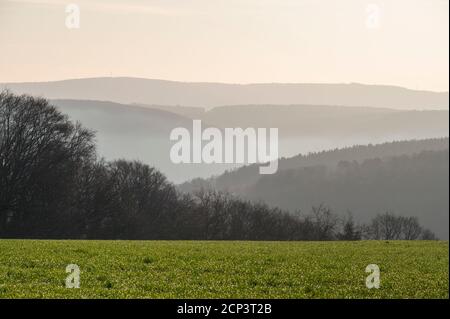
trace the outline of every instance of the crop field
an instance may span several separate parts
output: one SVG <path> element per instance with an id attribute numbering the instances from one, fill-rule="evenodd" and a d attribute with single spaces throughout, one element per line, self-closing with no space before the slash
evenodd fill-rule
<path id="1" fill-rule="evenodd" d="M 258 242 L 154 241 L 76 241 L 0 240 L 0 298 L 449 298 L 448 241 L 370 241 L 348 242 Z M 366 287 L 366 266 L 374 263 L 380 268 L 380 285 L 378 289 Z M 65 271 L 68 264 L 76 264 L 80 269 L 79 288 L 66 288 L 66 277 L 72 274 Z"/>

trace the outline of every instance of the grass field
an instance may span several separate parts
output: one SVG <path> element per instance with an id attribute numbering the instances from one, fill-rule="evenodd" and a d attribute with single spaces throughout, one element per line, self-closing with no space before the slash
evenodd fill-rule
<path id="1" fill-rule="evenodd" d="M 448 298 L 448 256 L 448 242 L 387 242 L 383 241 L 341 242 L 225 242 L 161 241 L 62 241 L 0 240 L 0 298 Z M 81 270 L 80 289 L 65 289 L 66 268 L 67 264 L 77 264 Z M 368 289 L 365 284 L 368 274 L 364 270 L 368 264 L 377 264 L 381 272 L 381 284 L 379 289 Z"/>

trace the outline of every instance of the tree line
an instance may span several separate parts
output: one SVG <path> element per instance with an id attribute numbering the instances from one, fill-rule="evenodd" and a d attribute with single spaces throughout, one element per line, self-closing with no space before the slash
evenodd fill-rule
<path id="1" fill-rule="evenodd" d="M 97 157 L 94 132 L 72 122 L 45 99 L 24 95 L 19 96 L 3 90 L 0 94 L 0 238 L 145 239 L 240 240 L 348 240 L 371 239 L 434 239 L 434 235 L 420 226 L 417 218 L 397 216 L 391 213 L 376 216 L 369 225 L 356 225 L 351 217 L 341 219 L 325 206 L 313 207 L 309 214 L 293 213 L 262 203 L 245 200 L 223 192 L 211 191 L 201 191 L 195 194 L 183 194 L 156 169 L 140 162 L 121 160 L 108 162 Z"/>

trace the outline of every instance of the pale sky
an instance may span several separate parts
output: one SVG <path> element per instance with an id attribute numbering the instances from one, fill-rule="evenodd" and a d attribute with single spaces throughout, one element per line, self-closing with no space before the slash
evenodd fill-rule
<path id="1" fill-rule="evenodd" d="M 241 83 L 270 82 L 346 83 L 353 82 L 396 85 L 417 89 L 448 91 L 449 25 L 448 0 L 440 0 L 208 0 L 0 0 L 0 82 L 43 81 L 102 76 L 126 76 L 186 81 Z M 66 28 L 66 6 L 72 2 L 80 6 L 80 29 Z"/>

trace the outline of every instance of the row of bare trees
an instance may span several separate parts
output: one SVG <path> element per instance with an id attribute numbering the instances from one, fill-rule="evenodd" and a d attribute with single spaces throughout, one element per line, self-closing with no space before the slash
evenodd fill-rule
<path id="1" fill-rule="evenodd" d="M 397 216 L 390 212 L 385 212 L 387 213 L 377 215 L 371 222 L 369 225 L 364 227 L 365 237 L 369 239 L 382 240 L 413 240 L 420 239 L 431 240 L 436 239 L 434 234 L 429 230 L 423 228 L 416 217 Z"/>
<path id="2" fill-rule="evenodd" d="M 259 203 L 243 200 L 227 194 L 213 191 L 206 191 L 193 195 L 182 194 L 156 169 L 141 163 L 122 160 L 106 162 L 97 158 L 93 132 L 73 123 L 44 99 L 1 92 L 0 97 L 0 238 L 76 238 L 131 239 L 280 240 L 355 240 L 366 238 L 381 239 L 407 239 L 432 238 L 431 234 L 422 229 L 415 218 L 397 217 L 391 214 L 377 216 L 369 226 L 358 227 L 350 218 L 343 222 L 325 206 L 315 207 L 308 215 L 294 214 Z"/>

